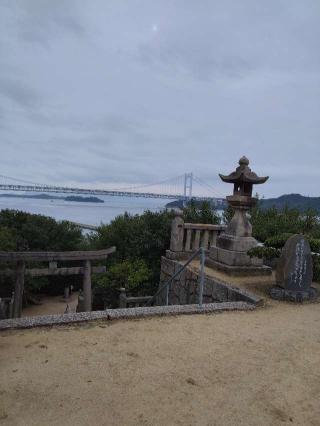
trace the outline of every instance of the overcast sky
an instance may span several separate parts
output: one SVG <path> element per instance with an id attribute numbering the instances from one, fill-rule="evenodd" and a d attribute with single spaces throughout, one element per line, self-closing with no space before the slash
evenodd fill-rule
<path id="1" fill-rule="evenodd" d="M 159 181 L 191 171 L 223 193 L 232 191 L 227 185 L 219 182 L 217 173 L 231 173 L 242 154 L 248 156 L 255 171 L 261 175 L 270 175 L 270 181 L 258 189 L 261 194 L 272 196 L 294 192 L 320 196 L 320 0 L 314 0 L 188 0 L 0 0 L 0 142 L 1 150 L 0 173 L 37 182 L 97 186 L 147 183 Z"/>

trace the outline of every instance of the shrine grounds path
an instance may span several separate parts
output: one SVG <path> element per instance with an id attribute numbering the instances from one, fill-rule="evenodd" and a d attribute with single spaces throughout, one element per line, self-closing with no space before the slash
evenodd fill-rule
<path id="1" fill-rule="evenodd" d="M 292 305 L 268 300 L 267 306 L 251 312 L 233 312 L 217 314 L 144 319 L 131 321 L 99 322 L 80 325 L 38 329 L 0 332 L 0 424 L 5 426 L 90 425 L 162 425 L 227 425 L 238 426 L 305 425 L 320 426 L 320 304 Z"/>

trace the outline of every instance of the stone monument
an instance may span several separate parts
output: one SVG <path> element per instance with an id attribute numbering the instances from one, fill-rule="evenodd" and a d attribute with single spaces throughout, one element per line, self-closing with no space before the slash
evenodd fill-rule
<path id="1" fill-rule="evenodd" d="M 215 268 L 232 275 L 260 275 L 271 274 L 271 268 L 263 265 L 263 259 L 252 258 L 247 254 L 248 250 L 258 245 L 256 239 L 252 237 L 252 228 L 246 212 L 255 205 L 258 199 L 252 196 L 253 184 L 264 184 L 268 179 L 268 177 L 258 177 L 249 167 L 249 161 L 246 157 L 242 157 L 239 161 L 239 165 L 236 170 L 229 175 L 219 175 L 222 181 L 234 184 L 234 188 L 233 195 L 227 197 L 227 201 L 234 211 L 234 215 L 227 228 L 224 234 L 220 235 L 217 240 L 216 245 L 211 247 L 209 257 L 206 262 L 207 266 Z"/>
<path id="2" fill-rule="evenodd" d="M 303 235 L 294 235 L 288 239 L 282 251 L 282 253 L 277 266 L 276 277 L 276 282 L 277 286 L 271 289 L 270 294 L 272 298 L 280 300 L 287 300 L 297 302 L 302 302 L 306 300 L 314 298 L 317 294 L 316 290 L 311 287 L 313 275 L 313 267 L 311 251 L 309 243 Z"/>

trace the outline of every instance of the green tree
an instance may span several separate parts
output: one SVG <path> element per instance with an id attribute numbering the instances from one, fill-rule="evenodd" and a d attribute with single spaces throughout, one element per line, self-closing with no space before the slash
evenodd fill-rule
<path id="1" fill-rule="evenodd" d="M 17 245 L 17 235 L 14 229 L 10 229 L 10 228 L 4 226 L 0 226 L 0 250 L 3 251 L 13 251 L 16 249 Z"/>
<path id="2" fill-rule="evenodd" d="M 80 228 L 66 221 L 59 222 L 49 217 L 31 214 L 25 212 L 7 209 L 0 211 L 0 250 L 9 251 L 23 251 L 27 250 L 34 251 L 60 251 L 77 250 L 85 246 L 85 241 Z M 51 291 L 55 294 L 61 293 L 66 281 L 64 277 L 35 278 L 25 277 L 26 290 L 33 291 L 46 287 L 46 291 Z M 7 296 L 11 293 L 13 286 L 13 280 L 9 278 L 2 278 L 1 281 L 0 295 Z M 5 265 L 0 265 L 0 267 L 13 267 L 12 263 Z M 43 263 L 34 263 L 33 266 L 43 266 Z M 74 282 L 73 277 L 68 279 L 70 279 Z"/>
<path id="3" fill-rule="evenodd" d="M 147 294 L 149 288 L 152 272 L 148 267 L 146 263 L 143 259 L 137 259 L 133 260 L 125 260 L 110 266 L 106 274 L 93 276 L 94 288 L 94 297 L 104 301 L 104 307 L 108 306 L 113 308 L 118 307 L 119 295 L 119 288 L 124 287 L 128 295 Z M 99 305 L 99 300 L 95 302 Z"/>
<path id="4" fill-rule="evenodd" d="M 218 215 L 215 207 L 208 201 L 204 201 L 199 204 L 199 203 L 192 199 L 186 206 L 183 210 L 184 221 L 191 223 L 215 224 L 219 224 L 221 220 L 220 216 Z"/>
<path id="5" fill-rule="evenodd" d="M 143 259 L 151 271 L 150 284 L 150 291 L 155 289 L 158 285 L 160 273 L 161 256 L 165 254 L 165 250 L 170 246 L 171 223 L 174 216 L 172 212 L 165 211 L 159 212 L 146 211 L 141 215 L 131 215 L 127 213 L 117 217 L 109 224 L 103 225 L 99 228 L 97 234 L 90 237 L 91 246 L 96 249 L 100 249 L 112 246 L 116 246 L 117 250 L 115 254 L 110 257 L 107 262 L 108 266 L 127 260 L 134 260 Z"/>
<path id="6" fill-rule="evenodd" d="M 315 212 L 311 211 L 305 214 L 296 209 L 291 209 L 287 207 L 281 210 L 277 210 L 276 208 L 264 209 L 257 207 L 251 211 L 251 221 L 253 228 L 253 236 L 263 243 L 268 238 L 283 234 L 295 234 L 300 233 L 316 237 L 320 236 L 320 227 L 319 220 Z"/>
<path id="7" fill-rule="evenodd" d="M 22 245 L 24 249 L 35 250 L 75 250 L 81 246 L 84 241 L 81 230 L 78 226 L 66 221 L 57 222 L 55 219 L 41 215 L 36 215 L 14 210 L 2 210 L 0 213 L 0 227 L 5 227 L 15 233 L 18 245 Z M 19 250 L 20 247 L 15 248 Z"/>
<path id="8" fill-rule="evenodd" d="M 282 248 L 290 236 L 294 234 L 304 234 L 309 241 L 313 253 L 320 253 L 320 222 L 316 212 L 311 209 L 302 214 L 299 210 L 286 207 L 281 210 L 275 208 L 265 209 L 258 207 L 252 211 L 251 220 L 253 227 L 253 236 L 265 244 L 263 247 L 257 247 L 252 249 L 247 253 L 251 256 L 256 256 L 261 258 L 270 259 L 276 258 L 280 256 Z M 320 281 L 320 258 L 316 254 L 313 256 L 314 270 L 314 280 Z"/>
<path id="9" fill-rule="evenodd" d="M 97 282 L 98 286 L 102 285 L 106 287 L 110 286 L 118 289 L 120 287 L 125 287 L 128 292 L 134 293 L 145 283 L 147 283 L 150 278 L 150 270 L 147 265 L 145 261 L 141 259 L 135 260 L 126 260 L 122 262 L 112 265 L 105 275 L 100 275 L 99 279 Z"/>
<path id="10" fill-rule="evenodd" d="M 226 209 L 223 212 L 223 218 L 222 216 L 223 223 L 228 224 L 229 224 L 234 215 L 234 210 L 229 204 Z"/>

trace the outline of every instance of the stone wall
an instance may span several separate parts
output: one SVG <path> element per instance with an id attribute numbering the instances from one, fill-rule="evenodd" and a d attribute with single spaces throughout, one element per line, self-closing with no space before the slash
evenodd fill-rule
<path id="1" fill-rule="evenodd" d="M 262 303 L 262 299 L 244 290 L 236 288 L 230 285 L 223 283 L 212 277 L 205 276 L 203 298 L 203 303 L 227 302 L 242 301 L 257 304 Z M 199 303 L 199 274 L 188 266 L 181 274 L 171 283 L 169 294 L 169 305 L 191 304 L 195 304 Z M 183 265 L 177 261 L 162 257 L 161 264 L 160 287 L 172 277 Z M 165 304 L 165 290 L 159 296 L 156 304 Z"/>

